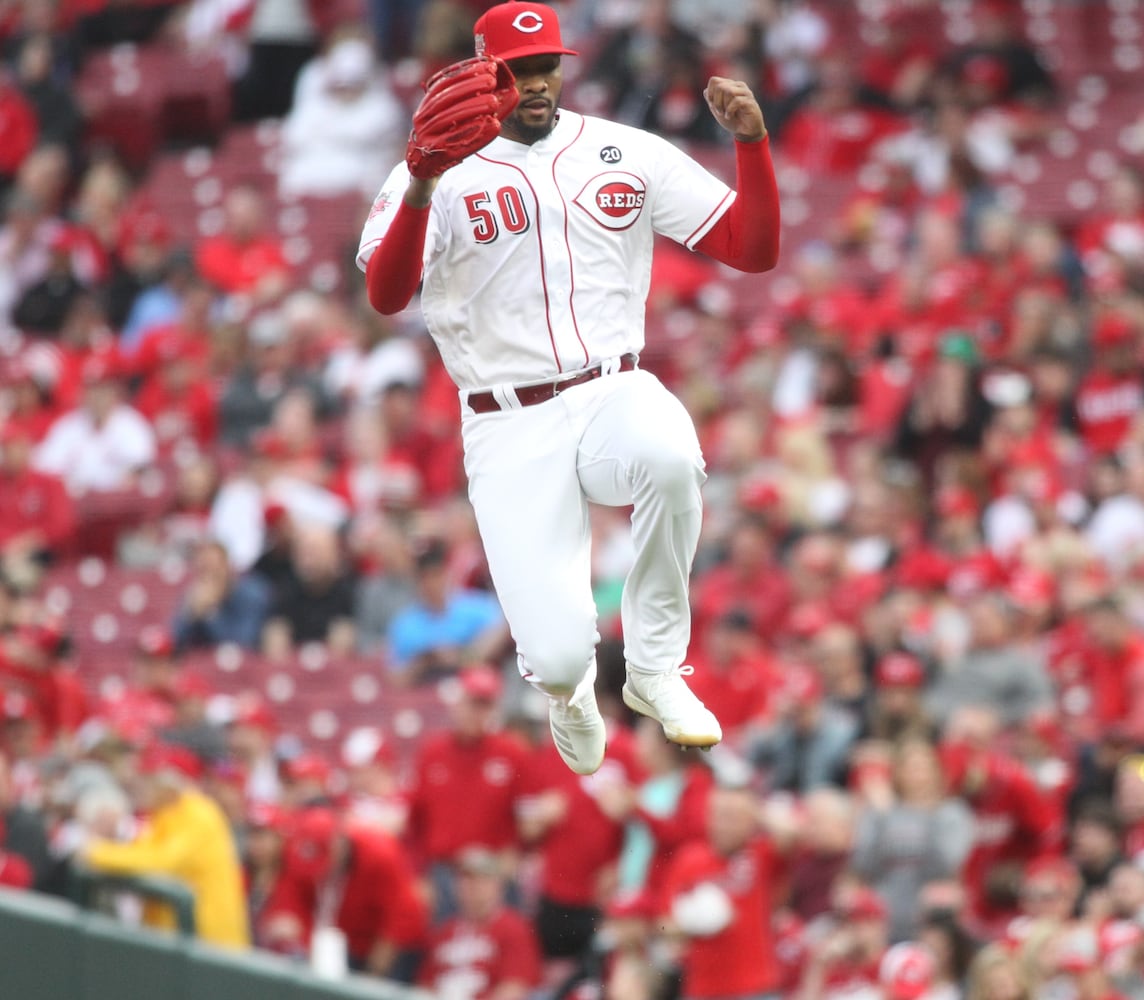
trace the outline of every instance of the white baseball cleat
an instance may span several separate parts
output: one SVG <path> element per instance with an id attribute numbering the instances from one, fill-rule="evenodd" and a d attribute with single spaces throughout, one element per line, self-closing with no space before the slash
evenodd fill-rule
<path id="1" fill-rule="evenodd" d="M 563 760 L 572 771 L 581 775 L 595 774 L 603 762 L 606 748 L 606 731 L 604 721 L 599 712 L 594 692 L 590 686 L 585 694 L 569 701 L 553 697 L 549 698 L 549 722 L 554 743 Z"/>
<path id="2" fill-rule="evenodd" d="M 624 702 L 633 711 L 658 721 L 662 726 L 667 739 L 682 746 L 702 748 L 713 746 L 722 740 L 722 729 L 717 719 L 690 690 L 683 678 L 695 672 L 693 667 L 685 665 L 666 672 L 652 673 L 630 670 L 622 692 Z"/>

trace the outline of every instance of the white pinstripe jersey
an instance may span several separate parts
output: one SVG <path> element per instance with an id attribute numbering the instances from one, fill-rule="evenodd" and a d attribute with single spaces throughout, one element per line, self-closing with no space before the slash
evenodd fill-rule
<path id="1" fill-rule="evenodd" d="M 662 137 L 598 118 L 562 111 L 551 134 L 530 146 L 500 137 L 443 175 L 432 199 L 423 264 L 422 310 L 447 369 L 461 390 L 548 379 L 644 347 L 644 304 L 649 287 L 654 233 L 660 233 L 692 249 L 730 206 L 735 192 Z M 403 161 L 390 174 L 364 227 L 357 260 L 362 270 L 387 230 L 408 185 L 409 174 Z"/>

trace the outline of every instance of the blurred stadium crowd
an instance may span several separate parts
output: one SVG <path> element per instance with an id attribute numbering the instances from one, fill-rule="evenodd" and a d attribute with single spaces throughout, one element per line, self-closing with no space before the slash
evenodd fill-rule
<path id="1" fill-rule="evenodd" d="M 520 683 L 463 490 L 456 398 L 414 307 L 393 319 L 371 313 L 351 261 L 370 199 L 402 151 L 420 79 L 469 51 L 481 0 L 0 0 L 0 884 L 66 894 L 71 867 L 175 874 L 195 887 L 202 936 L 302 957 L 338 927 L 352 968 L 428 985 L 444 998 L 607 997 L 992 1000 L 1144 998 L 1144 12 L 1136 0 L 582 0 L 559 8 L 580 58 L 565 59 L 565 104 L 665 133 L 724 175 L 734 163 L 700 96 L 711 72 L 752 82 L 774 138 L 784 216 L 782 263 L 769 276 L 737 275 L 668 244 L 658 248 L 643 361 L 682 396 L 699 427 L 708 463 L 706 526 L 693 579 L 692 685 L 721 718 L 728 740 L 709 755 L 679 752 L 625 714 L 618 596 L 631 556 L 626 511 L 594 510 L 596 592 L 601 611 L 601 704 L 613 727 L 605 769 L 588 780 L 570 775 L 549 745 L 544 713 Z M 163 922 L 163 915 L 120 898 L 123 919 Z"/>

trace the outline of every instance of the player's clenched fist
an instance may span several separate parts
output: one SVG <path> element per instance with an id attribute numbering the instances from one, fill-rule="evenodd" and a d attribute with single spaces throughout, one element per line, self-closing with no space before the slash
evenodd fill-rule
<path id="1" fill-rule="evenodd" d="M 515 107 L 519 98 L 512 73 L 501 59 L 475 57 L 447 66 L 425 83 L 426 93 L 413 118 L 413 128 L 407 145 L 406 162 L 413 177 L 424 180 L 437 177 L 489 143 L 499 134 L 501 122 Z"/>
<path id="2" fill-rule="evenodd" d="M 722 77 L 711 77 L 703 95 L 716 121 L 740 142 L 760 141 L 767 133 L 761 109 L 751 90 L 746 83 Z"/>

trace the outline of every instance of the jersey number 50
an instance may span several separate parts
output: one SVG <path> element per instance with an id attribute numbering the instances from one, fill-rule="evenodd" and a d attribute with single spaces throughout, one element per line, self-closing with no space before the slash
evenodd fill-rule
<path id="1" fill-rule="evenodd" d="M 473 234 L 475 241 L 484 245 L 497 239 L 502 229 L 511 234 L 520 234 L 530 229 L 530 222 L 520 191 L 514 187 L 506 186 L 496 191 L 492 197 L 485 191 L 470 194 L 463 197 L 470 221 L 474 223 Z M 496 212 L 491 207 L 495 201 Z"/>

